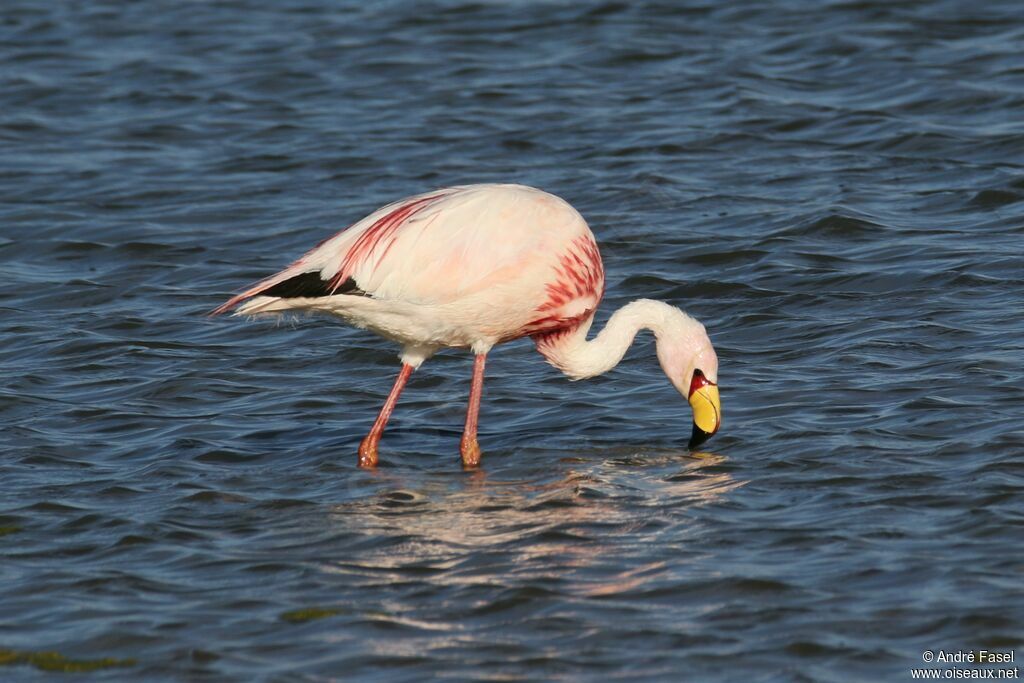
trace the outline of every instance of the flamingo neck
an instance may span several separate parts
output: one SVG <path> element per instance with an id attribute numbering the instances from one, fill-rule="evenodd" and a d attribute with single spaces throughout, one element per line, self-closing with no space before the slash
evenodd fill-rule
<path id="1" fill-rule="evenodd" d="M 647 329 L 654 333 L 663 369 L 671 348 L 681 343 L 691 348 L 694 355 L 699 349 L 699 340 L 706 337 L 703 326 L 677 308 L 660 301 L 641 299 L 627 304 L 615 312 L 601 331 L 594 339 L 587 341 L 587 335 L 593 321 L 592 315 L 577 327 L 537 336 L 535 340 L 538 350 L 553 365 L 573 380 L 583 379 L 603 374 L 619 363 L 640 330 Z"/>

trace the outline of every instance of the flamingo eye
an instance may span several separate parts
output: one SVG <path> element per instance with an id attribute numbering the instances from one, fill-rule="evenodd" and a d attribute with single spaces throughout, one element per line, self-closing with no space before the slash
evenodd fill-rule
<path id="1" fill-rule="evenodd" d="M 714 383 L 707 379 L 700 369 L 694 369 L 691 381 L 688 398 L 692 396 L 696 391 L 705 386 L 714 385 Z"/>

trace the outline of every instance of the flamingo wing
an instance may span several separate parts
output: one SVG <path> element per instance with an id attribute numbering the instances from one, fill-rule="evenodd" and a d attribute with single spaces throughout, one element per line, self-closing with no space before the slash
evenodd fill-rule
<path id="1" fill-rule="evenodd" d="M 383 254 L 378 251 L 382 246 L 386 250 L 393 245 L 399 231 L 427 205 L 445 197 L 445 190 L 440 192 L 416 196 L 385 206 L 358 222 L 323 241 L 283 270 L 258 282 L 212 311 L 213 315 L 221 314 L 256 296 L 288 298 L 314 298 L 345 294 L 369 295 L 368 291 L 357 284 L 353 276 L 357 267 L 364 272 L 369 259 L 375 256 L 379 259 Z"/>
<path id="2" fill-rule="evenodd" d="M 548 315 L 556 304 L 564 303 L 568 291 L 557 282 L 558 273 L 567 266 L 565 252 L 583 237 L 589 239 L 588 247 L 596 255 L 596 247 L 583 219 L 563 200 L 533 188 L 511 185 L 478 185 L 449 188 L 410 197 L 384 207 L 318 245 L 287 268 L 249 288 L 212 312 L 221 314 L 254 297 L 308 298 L 354 295 L 418 305 L 439 306 L 455 303 L 488 289 L 505 289 L 505 296 L 532 299 Z M 598 300 L 603 289 L 603 271 L 597 254 L 597 293 Z"/>

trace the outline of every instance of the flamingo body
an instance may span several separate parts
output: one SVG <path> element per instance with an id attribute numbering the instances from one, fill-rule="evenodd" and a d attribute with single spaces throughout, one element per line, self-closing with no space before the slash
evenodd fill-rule
<path id="1" fill-rule="evenodd" d="M 717 359 L 702 325 L 674 307 L 648 300 L 638 300 L 618 311 L 594 341 L 585 340 L 604 290 L 604 268 L 594 236 L 582 216 L 562 198 L 523 185 L 489 184 L 446 188 L 400 200 L 386 206 L 326 240 L 280 272 L 262 280 L 213 311 L 215 315 L 232 310 L 238 315 L 271 315 L 294 311 L 327 312 L 401 344 L 403 369 L 370 434 L 360 447 L 360 465 L 373 466 L 377 460 L 377 444 L 409 374 L 441 347 L 469 347 L 476 356 L 462 451 L 464 465 L 473 466 L 480 460 L 475 428 L 483 380 L 484 357 L 495 344 L 529 335 L 547 360 L 576 380 L 603 372 L 619 362 L 639 328 L 652 329 L 658 339 L 658 359 L 672 382 L 694 404 L 695 436 L 698 431 L 694 393 L 704 397 L 714 387 L 713 408 L 701 404 L 704 438 L 718 429 Z"/>
<path id="2" fill-rule="evenodd" d="M 218 308 L 217 314 L 236 307 L 239 315 L 255 315 L 307 310 L 334 314 L 404 345 L 403 358 L 416 367 L 440 347 L 469 347 L 482 354 L 499 342 L 573 326 L 594 313 L 604 291 L 603 265 L 593 234 L 578 212 L 557 196 L 520 185 L 474 185 L 450 188 L 393 202 L 325 241 L 279 273 L 263 280 Z M 293 291 L 313 296 L 273 296 L 274 292 L 287 294 L 289 283 L 308 285 Z"/>

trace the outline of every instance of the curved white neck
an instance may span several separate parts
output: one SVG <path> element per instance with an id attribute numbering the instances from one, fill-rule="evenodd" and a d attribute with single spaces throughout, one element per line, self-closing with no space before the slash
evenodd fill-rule
<path id="1" fill-rule="evenodd" d="M 685 349 L 691 358 L 701 351 L 707 338 L 703 326 L 677 308 L 660 301 L 641 299 L 627 304 L 614 313 L 602 331 L 591 341 L 585 340 L 594 318 L 589 318 L 575 329 L 535 337 L 538 350 L 553 365 L 574 380 L 592 377 L 603 373 L 618 365 L 641 328 L 653 331 L 657 341 L 659 359 L 666 374 L 677 369 L 666 367 L 666 363 L 674 366 L 678 361 L 668 347 Z"/>

